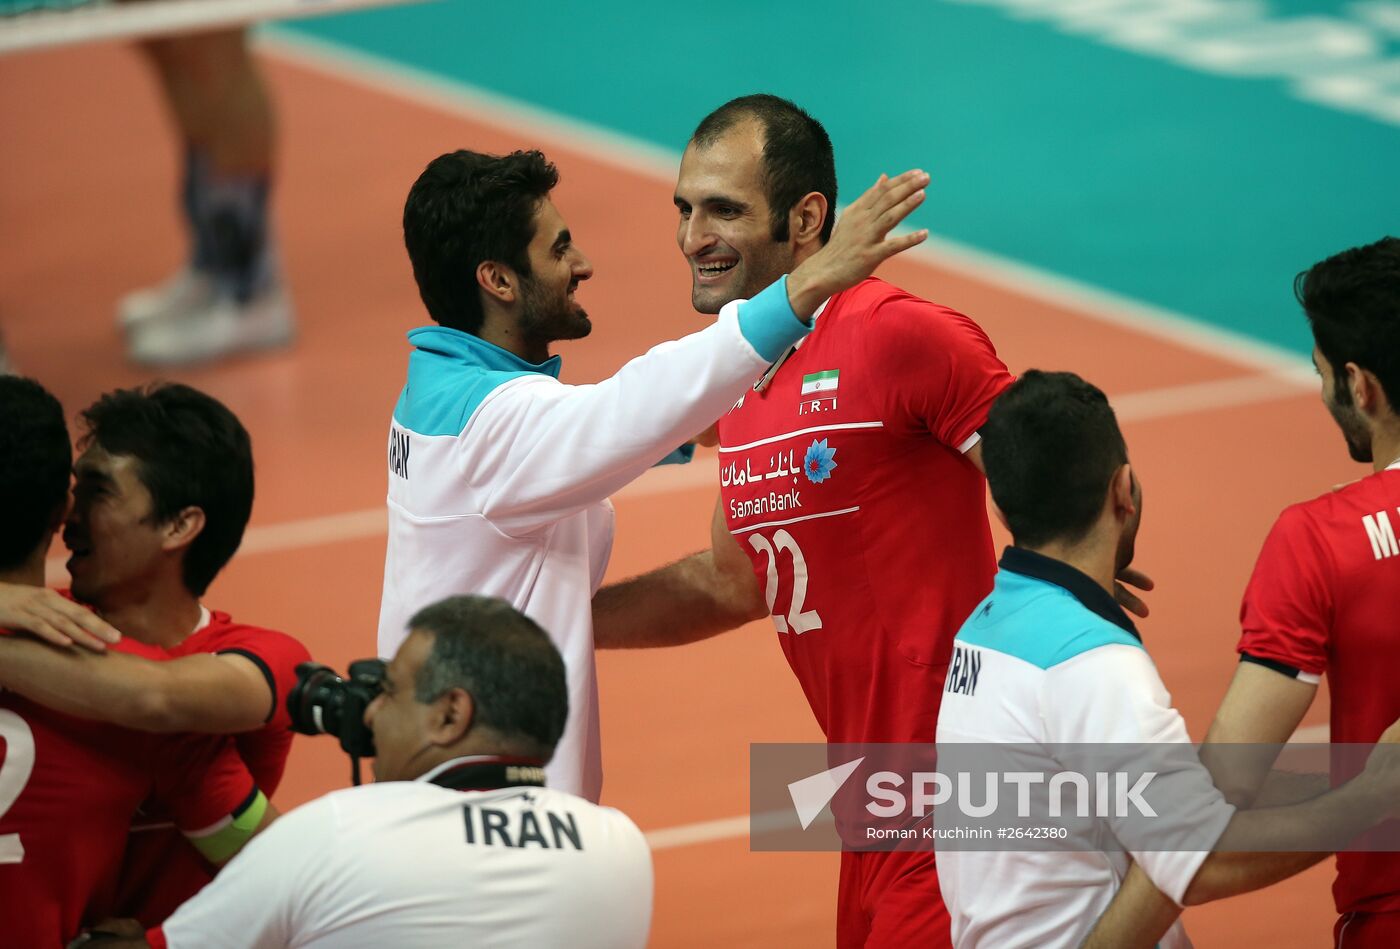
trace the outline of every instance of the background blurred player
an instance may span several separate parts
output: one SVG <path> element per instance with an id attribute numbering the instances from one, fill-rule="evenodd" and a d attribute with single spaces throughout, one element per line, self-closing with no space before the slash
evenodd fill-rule
<path id="1" fill-rule="evenodd" d="M 154 662 L 126 655 L 57 650 L 19 637 L 0 638 L 0 685 L 67 714 L 148 731 L 235 734 L 238 751 L 260 787 L 271 796 L 280 783 L 291 741 L 284 698 L 295 681 L 295 666 L 309 657 L 303 645 L 285 634 L 237 622 L 202 605 L 201 596 L 238 547 L 250 514 L 253 496 L 253 463 L 249 436 L 232 412 L 212 397 L 183 385 L 109 392 L 81 414 L 87 427 L 77 463 L 73 507 L 64 528 L 74 598 L 91 606 L 129 639 L 164 649 L 174 660 Z M 211 878 L 176 836 L 156 830 L 136 836 L 126 877 L 133 899 L 127 914 L 158 920 Z"/>
<path id="2" fill-rule="evenodd" d="M 548 352 L 554 341 L 585 337 L 592 325 L 573 293 L 593 272 L 550 197 L 559 175 L 537 150 L 498 157 L 460 151 L 436 158 L 413 185 L 404 210 L 405 241 L 422 300 L 437 325 L 412 330 L 408 381 L 394 410 L 388 445 L 389 533 L 379 627 L 379 653 L 391 656 L 405 635 L 407 619 L 424 603 L 467 591 L 500 596 L 541 624 L 560 646 L 569 673 L 571 718 L 549 771 L 549 785 L 596 801 L 602 780 L 598 709 L 589 600 L 603 576 L 612 547 L 613 515 L 608 497 L 717 418 L 792 342 L 809 332 L 807 320 L 826 297 L 865 278 L 884 260 L 924 239 L 923 232 L 887 239 L 886 234 L 920 202 L 928 176 L 918 171 L 881 181 L 852 206 L 824 252 L 813 254 L 786 279 L 776 270 L 753 298 L 726 308 L 710 328 L 655 348 L 594 386 L 559 384 L 560 360 Z"/>
<path id="3" fill-rule="evenodd" d="M 220 862 L 234 852 L 268 816 L 267 804 L 228 739 L 158 738 L 58 713 L 0 689 L 0 909 L 5 945 L 53 947 L 75 936 L 86 915 L 109 911 L 133 816 L 153 794 L 178 827 L 190 834 L 206 857 Z M 0 583 L 36 586 L 43 584 L 45 555 L 67 507 L 71 449 L 60 403 L 27 378 L 0 377 L 0 566 Z M 113 648 L 153 657 L 160 653 L 128 639 Z M 16 638 L 0 634 L 0 643 Z"/>
<path id="4" fill-rule="evenodd" d="M 546 632 L 500 599 L 462 596 L 431 605 L 409 619 L 410 632 L 386 670 L 382 691 L 363 716 L 376 748 L 375 785 L 338 791 L 289 813 L 147 940 L 130 924 L 98 927 L 130 934 L 133 939 L 98 945 L 262 949 L 309 945 L 391 946 L 406 949 L 462 946 L 639 949 L 646 944 L 651 915 L 653 876 L 650 853 L 642 833 L 626 815 L 543 785 L 544 768 L 565 726 L 568 710 L 564 663 Z"/>
<path id="5" fill-rule="evenodd" d="M 1283 511 L 1266 539 L 1245 592 L 1241 609 L 1240 664 L 1208 733 L 1202 756 L 1230 801 L 1245 806 L 1256 799 L 1272 761 L 1260 759 L 1248 768 L 1240 755 L 1211 754 L 1210 743 L 1282 744 L 1290 739 L 1311 704 L 1323 673 L 1330 681 L 1330 740 L 1335 743 L 1373 743 L 1400 713 L 1400 690 L 1395 689 L 1394 670 L 1400 667 L 1400 544 L 1396 539 L 1400 523 L 1400 245 L 1400 239 L 1389 237 L 1324 259 L 1296 278 L 1295 291 L 1311 326 L 1323 403 L 1341 428 L 1351 459 L 1372 465 L 1372 475 Z M 1334 932 L 1335 943 L 1347 949 L 1400 946 L 1400 823 L 1391 822 L 1368 836 L 1373 851 L 1339 853 L 1333 893 L 1339 917 Z M 1139 911 L 1143 926 L 1136 941 L 1150 946 L 1157 927 L 1175 914 L 1157 893 L 1156 913 Z M 1146 883 L 1135 873 L 1125 886 L 1125 901 Z M 1333 773 L 1334 783 L 1347 779 L 1351 773 Z"/>
<path id="6" fill-rule="evenodd" d="M 149 39 L 139 45 L 152 64 L 182 147 L 181 209 L 189 234 L 190 258 L 165 284 L 126 296 L 119 306 L 119 321 L 129 336 L 130 355 L 138 362 L 155 365 L 192 363 L 238 351 L 283 345 L 294 335 L 294 319 L 272 238 L 269 203 L 273 170 L 274 120 L 269 94 L 249 46 L 248 29 L 241 28 Z"/>

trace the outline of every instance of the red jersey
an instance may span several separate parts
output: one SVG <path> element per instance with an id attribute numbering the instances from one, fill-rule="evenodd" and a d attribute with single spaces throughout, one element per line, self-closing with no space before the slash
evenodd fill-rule
<path id="1" fill-rule="evenodd" d="M 1400 666 L 1400 471 L 1399 463 L 1356 483 L 1285 510 L 1274 525 L 1259 556 L 1241 607 L 1242 634 L 1238 648 L 1244 659 L 1258 661 L 1283 673 L 1314 682 L 1325 672 L 1330 682 L 1332 743 L 1373 743 L 1400 715 L 1400 690 L 1395 689 L 1395 675 Z M 1338 911 L 1400 911 L 1400 853 L 1339 853 L 1334 895 Z M 1374 834 L 1400 847 L 1400 821 L 1383 824 Z M 1334 781 L 1351 776 L 1334 774 Z"/>
<path id="2" fill-rule="evenodd" d="M 182 831 L 201 831 L 245 806 L 255 786 L 231 741 L 224 737 L 151 735 L 62 715 L 11 693 L 0 692 L 0 909 L 5 945 L 45 947 L 62 946 L 77 935 L 82 925 L 107 912 L 134 815 L 146 799 L 158 800 Z M 160 652 L 125 639 L 112 649 L 156 659 Z"/>
<path id="3" fill-rule="evenodd" d="M 971 447 L 995 397 L 1013 381 L 984 332 L 969 318 L 872 278 L 830 299 L 811 333 L 720 421 L 721 500 L 730 530 L 749 556 L 766 596 L 785 653 L 829 742 L 931 742 L 952 640 L 962 622 L 991 589 L 996 567 L 986 510 L 984 477 L 962 453 Z"/>
<path id="4" fill-rule="evenodd" d="M 270 798 L 280 784 L 293 737 L 286 699 L 296 681 L 296 666 L 311 659 L 309 652 L 298 640 L 284 633 L 234 622 L 228 613 L 211 610 L 209 622 L 182 642 L 168 650 L 172 658 L 204 653 L 241 655 L 254 663 L 262 672 L 271 693 L 267 719 L 262 728 L 234 736 L 240 752 L 260 789 Z"/>
<path id="5" fill-rule="evenodd" d="M 210 611 L 209 622 L 168 652 L 171 658 L 200 654 L 237 654 L 251 660 L 265 676 L 271 694 L 267 721 L 260 729 L 231 736 L 233 743 L 260 790 L 270 798 L 280 784 L 293 737 L 285 699 L 296 681 L 295 666 L 310 659 L 308 651 L 296 638 L 275 631 L 233 622 L 227 613 Z M 116 915 L 136 918 L 149 927 L 156 925 L 213 879 L 214 870 L 192 846 L 160 819 L 168 816 L 156 809 L 146 827 L 139 827 L 133 832 L 125 860 Z"/>

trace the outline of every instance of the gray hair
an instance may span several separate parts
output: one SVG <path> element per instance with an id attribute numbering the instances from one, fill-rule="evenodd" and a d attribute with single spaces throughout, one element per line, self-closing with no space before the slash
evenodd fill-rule
<path id="1" fill-rule="evenodd" d="M 502 599 L 473 595 L 452 596 L 418 611 L 409 622 L 409 629 L 434 636 L 431 651 L 416 676 L 415 700 L 429 704 L 453 689 L 461 689 L 471 695 L 475 706 L 474 723 L 497 732 L 506 740 L 526 740 L 535 748 L 521 751 L 543 751 L 548 758 L 563 733 L 568 713 L 568 696 L 563 658 L 543 628 Z"/>

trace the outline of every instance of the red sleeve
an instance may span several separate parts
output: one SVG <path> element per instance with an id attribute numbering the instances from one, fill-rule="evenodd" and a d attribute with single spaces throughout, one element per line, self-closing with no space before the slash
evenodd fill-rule
<path id="1" fill-rule="evenodd" d="M 1014 380 L 986 335 L 973 320 L 954 310 L 904 294 L 879 305 L 868 336 L 872 366 L 880 372 L 886 397 L 885 416 L 894 431 L 910 434 L 931 433 L 938 441 L 957 451 L 984 423 L 993 401 Z"/>
<path id="2" fill-rule="evenodd" d="M 146 938 L 148 945 L 153 949 L 168 949 L 168 945 L 162 928 L 158 926 L 147 931 Z"/>
<path id="3" fill-rule="evenodd" d="M 241 813 L 254 799 L 255 783 L 232 737 L 183 734 L 159 737 L 156 755 L 153 796 L 163 812 L 168 814 L 179 830 L 189 832 L 206 830 L 234 815 Z"/>
<path id="4" fill-rule="evenodd" d="M 1268 535 L 1245 592 L 1241 608 L 1241 636 L 1237 651 L 1247 656 L 1280 664 L 1318 676 L 1326 670 L 1328 641 L 1333 618 L 1332 583 L 1333 570 L 1330 555 L 1303 507 L 1295 506 L 1284 511 Z"/>
<path id="5" fill-rule="evenodd" d="M 290 728 L 290 719 L 286 709 L 286 698 L 296 681 L 296 666 L 311 659 L 306 648 L 296 639 L 283 633 L 250 626 L 238 626 L 225 633 L 219 640 L 217 650 L 218 654 L 235 654 L 243 656 L 258 666 L 268 683 L 272 697 L 267 721 L 280 728 Z"/>

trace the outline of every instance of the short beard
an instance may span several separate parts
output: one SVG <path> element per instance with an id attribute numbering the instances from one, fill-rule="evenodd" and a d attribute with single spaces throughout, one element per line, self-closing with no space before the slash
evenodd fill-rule
<path id="1" fill-rule="evenodd" d="M 580 339 L 590 335 L 592 325 L 586 312 L 580 305 L 547 294 L 533 278 L 525 277 L 522 284 L 522 308 L 519 326 L 522 336 L 533 343 L 545 346 L 555 341 Z"/>
<path id="2" fill-rule="evenodd" d="M 1332 397 L 1327 403 L 1327 408 L 1341 430 L 1352 460 L 1361 463 L 1373 463 L 1373 451 L 1371 441 L 1371 433 L 1355 406 L 1350 390 L 1334 378 Z"/>
<path id="3" fill-rule="evenodd" d="M 717 314 L 727 304 L 740 299 L 751 299 L 786 274 L 790 273 L 796 266 L 791 250 L 785 242 L 774 238 L 771 244 L 761 250 L 754 250 L 738 265 L 744 269 L 744 283 L 734 289 L 727 295 L 704 298 L 700 295 L 713 290 L 702 291 L 693 285 L 692 290 L 692 306 L 699 314 Z"/>

